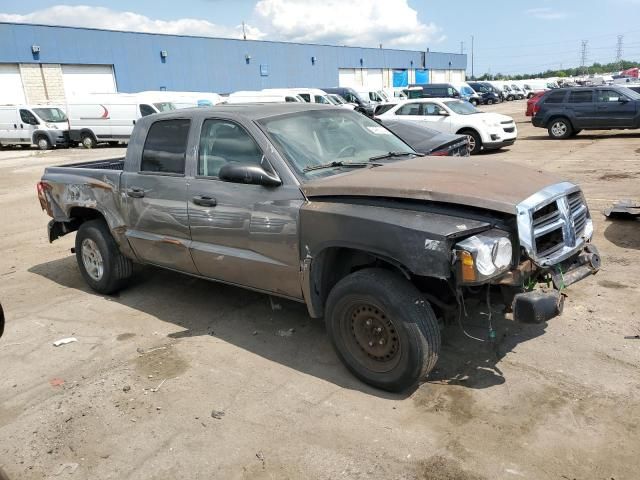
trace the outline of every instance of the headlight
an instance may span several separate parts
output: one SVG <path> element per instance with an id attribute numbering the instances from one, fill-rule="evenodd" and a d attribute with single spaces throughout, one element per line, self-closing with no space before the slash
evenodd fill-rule
<path id="1" fill-rule="evenodd" d="M 482 119 L 482 120 L 485 125 L 492 127 L 498 127 L 500 126 L 498 122 L 496 121 L 489 120 L 485 118 Z"/>
<path id="2" fill-rule="evenodd" d="M 48 123 L 45 124 L 47 128 L 56 130 L 58 129 L 57 125 Z"/>
<path id="3" fill-rule="evenodd" d="M 481 234 L 475 235 L 456 244 L 455 249 L 458 267 L 458 274 L 462 283 L 472 284 L 479 283 L 496 276 L 508 270 L 511 264 L 513 252 L 512 245 L 506 233 L 498 230 L 491 230 Z"/>

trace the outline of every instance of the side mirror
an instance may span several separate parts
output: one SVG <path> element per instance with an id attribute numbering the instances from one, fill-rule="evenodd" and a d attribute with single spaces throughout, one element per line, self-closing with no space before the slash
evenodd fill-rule
<path id="1" fill-rule="evenodd" d="M 221 180 L 234 183 L 239 183 L 259 185 L 267 187 L 273 187 L 280 186 L 282 182 L 275 173 L 269 173 L 260 166 L 251 164 L 241 164 L 229 163 L 220 168 L 218 176 Z"/>
<path id="2" fill-rule="evenodd" d="M 625 98 L 627 97 L 620 96 L 618 100 L 618 102 L 624 104 L 629 102 L 629 99 Z"/>
<path id="3" fill-rule="evenodd" d="M 441 109 L 439 110 L 438 111 L 438 115 L 441 116 L 449 116 L 449 113 L 445 110 Z"/>

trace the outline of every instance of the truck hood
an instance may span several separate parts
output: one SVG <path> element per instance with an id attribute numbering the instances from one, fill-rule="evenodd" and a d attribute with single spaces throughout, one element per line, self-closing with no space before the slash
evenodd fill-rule
<path id="1" fill-rule="evenodd" d="M 513 118 L 502 114 L 490 112 L 482 112 L 482 117 L 489 121 L 502 122 L 513 121 Z"/>
<path id="2" fill-rule="evenodd" d="M 516 206 L 521 202 L 545 187 L 561 182 L 563 180 L 550 174 L 501 161 L 461 157 L 417 157 L 409 160 L 392 162 L 382 166 L 353 170 L 346 173 L 309 181 L 301 186 L 303 193 L 309 198 L 332 196 L 383 197 L 430 201 L 476 207 L 512 214 L 516 214 Z"/>

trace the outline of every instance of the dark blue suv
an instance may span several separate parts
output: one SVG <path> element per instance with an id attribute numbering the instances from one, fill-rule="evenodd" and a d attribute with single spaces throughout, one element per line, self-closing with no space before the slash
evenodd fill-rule
<path id="1" fill-rule="evenodd" d="M 548 129 L 550 138 L 559 139 L 565 139 L 576 135 L 583 130 L 634 129 L 640 128 L 640 94 L 624 87 L 612 86 L 586 87 L 567 88 L 552 90 L 545 94 L 538 103 L 539 109 L 532 119 L 533 126 Z"/>

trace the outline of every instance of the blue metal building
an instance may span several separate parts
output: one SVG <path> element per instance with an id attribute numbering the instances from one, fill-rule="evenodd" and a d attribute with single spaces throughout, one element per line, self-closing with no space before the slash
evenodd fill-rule
<path id="1" fill-rule="evenodd" d="M 112 75 L 115 88 L 122 93 L 148 90 L 211 91 L 220 93 L 276 87 L 328 87 L 347 82 L 373 83 L 379 88 L 392 85 L 393 70 L 408 72 L 408 80 L 412 80 L 413 72 L 443 67 L 466 70 L 466 56 L 417 51 L 213 38 L 100 30 L 94 29 L 24 24 L 0 23 L 0 88 L 15 89 L 19 75 L 27 98 L 31 97 L 29 90 L 40 72 L 45 93 L 56 88 L 55 77 L 60 77 L 68 94 L 67 83 L 74 82 L 74 88 L 81 88 L 82 66 L 87 66 L 86 83 L 97 79 L 96 66 L 104 67 L 103 71 Z M 51 88 L 47 88 L 48 76 L 52 76 Z"/>

